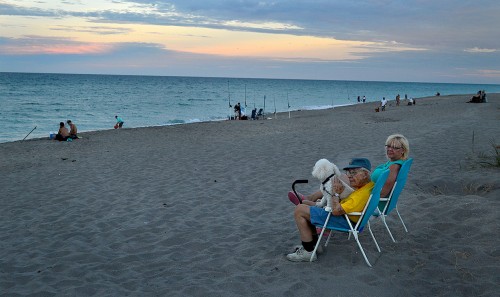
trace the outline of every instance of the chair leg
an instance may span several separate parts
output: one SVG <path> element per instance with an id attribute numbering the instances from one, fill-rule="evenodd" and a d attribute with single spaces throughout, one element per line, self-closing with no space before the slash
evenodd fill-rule
<path id="1" fill-rule="evenodd" d="M 310 259 L 310 262 L 312 262 L 314 257 L 316 256 L 316 253 L 319 246 L 325 230 L 330 218 L 331 214 L 331 212 L 329 212 L 326 220 L 325 221 L 324 225 L 320 234 L 317 242 L 314 249 Z"/>
<path id="2" fill-rule="evenodd" d="M 386 216 L 382 214 L 380 217 L 383 222 L 383 223 L 385 226 L 393 242 L 396 242 L 386 222 L 386 218 L 385 218 Z"/>
<path id="3" fill-rule="evenodd" d="M 372 233 L 371 227 L 369 221 L 368 222 L 368 228 L 372 238 L 376 245 L 377 249 L 380 254 L 381 250 L 375 237 L 374 236 L 373 231 Z"/>
<path id="4" fill-rule="evenodd" d="M 321 241 L 321 237 L 319 237 L 314 249 L 310 259 L 310 262 L 313 262 L 313 258 L 315 257 L 316 253 Z M 323 234 L 323 231 L 322 232 Z"/>
<path id="5" fill-rule="evenodd" d="M 406 232 L 408 232 L 406 225 L 405 225 L 403 220 L 396 206 L 395 210 L 396 208 L 396 213 L 397 213 L 400 220 L 401 221 Z"/>
<path id="6" fill-rule="evenodd" d="M 330 232 L 326 240 L 324 247 L 326 248 L 330 240 L 333 235 L 333 230 L 330 230 Z"/>
<path id="7" fill-rule="evenodd" d="M 362 254 L 365 260 L 365 261 L 369 267 L 373 267 L 372 266 L 367 257 L 359 240 L 358 236 L 359 235 L 355 233 L 353 234 L 355 239 Z"/>

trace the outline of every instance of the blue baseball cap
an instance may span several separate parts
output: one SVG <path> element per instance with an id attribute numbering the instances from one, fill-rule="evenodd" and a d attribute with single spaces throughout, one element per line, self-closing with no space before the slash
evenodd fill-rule
<path id="1" fill-rule="evenodd" d="M 369 171 L 371 171 L 371 163 L 368 159 L 364 158 L 353 158 L 349 164 L 349 165 L 343 168 L 345 170 L 353 168 L 364 168 L 368 170 Z"/>

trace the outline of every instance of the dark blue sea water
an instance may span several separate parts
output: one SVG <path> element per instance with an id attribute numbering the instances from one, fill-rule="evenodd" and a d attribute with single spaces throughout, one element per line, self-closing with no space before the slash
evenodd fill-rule
<path id="1" fill-rule="evenodd" d="M 298 80 L 226 78 L 100 75 L 15 73 L 0 73 L 0 143 L 23 139 L 35 126 L 37 127 L 28 138 L 48 137 L 50 131 L 58 131 L 59 122 L 70 119 L 77 125 L 80 132 L 108 129 L 113 129 L 116 114 L 125 120 L 124 128 L 167 125 L 207 121 L 226 120 L 232 113 L 230 106 L 240 102 L 249 115 L 253 108 L 264 108 L 268 115 L 289 110 L 321 109 L 344 105 L 357 104 L 357 96 L 366 96 L 368 102 L 379 101 L 383 96 L 393 101 L 397 94 L 414 98 L 431 96 L 438 92 L 442 95 L 457 94 L 475 94 L 480 88 L 492 93 L 500 93 L 500 85 L 387 82 Z"/>

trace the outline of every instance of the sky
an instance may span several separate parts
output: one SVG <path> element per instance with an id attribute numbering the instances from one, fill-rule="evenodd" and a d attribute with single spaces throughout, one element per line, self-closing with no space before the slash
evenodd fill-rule
<path id="1" fill-rule="evenodd" d="M 149 1 L 95 0 L 90 1 L 76 0 L 55 1 L 45 0 L 0 0 L 0 72 L 84 73 L 105 74 L 263 78 L 382 81 L 473 83 L 487 83 L 500 84 L 500 0 L 459 1 L 455 0 L 208 0 Z"/>

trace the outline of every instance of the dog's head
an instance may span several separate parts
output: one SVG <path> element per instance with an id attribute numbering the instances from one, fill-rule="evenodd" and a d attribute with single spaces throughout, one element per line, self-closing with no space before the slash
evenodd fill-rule
<path id="1" fill-rule="evenodd" d="M 313 169 L 312 174 L 312 175 L 322 181 L 332 174 L 339 170 L 335 170 L 335 165 L 327 160 L 328 159 L 321 159 L 316 162 L 316 163 Z"/>

